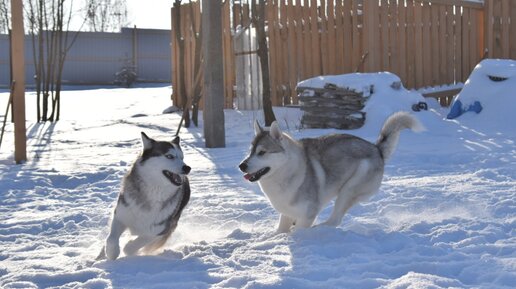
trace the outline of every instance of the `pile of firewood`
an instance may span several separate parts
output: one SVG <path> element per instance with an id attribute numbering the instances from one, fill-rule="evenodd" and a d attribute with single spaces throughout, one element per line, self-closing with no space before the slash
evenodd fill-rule
<path id="1" fill-rule="evenodd" d="M 364 125 L 366 114 L 362 111 L 368 98 L 373 92 L 374 87 L 372 84 L 364 96 L 364 91 L 357 91 L 353 89 L 344 87 L 339 87 L 328 82 L 323 88 L 299 87 L 297 89 L 301 109 L 304 113 L 301 122 L 303 127 L 312 128 L 326 128 L 349 129 L 356 129 Z"/>

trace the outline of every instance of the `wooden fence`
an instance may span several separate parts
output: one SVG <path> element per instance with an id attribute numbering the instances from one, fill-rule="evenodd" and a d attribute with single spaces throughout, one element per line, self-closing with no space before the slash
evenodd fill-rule
<path id="1" fill-rule="evenodd" d="M 382 0 L 376 1 L 354 0 L 268 0 L 266 9 L 272 101 L 274 105 L 297 104 L 296 85 L 300 80 L 321 75 L 363 72 L 389 71 L 398 75 L 408 89 L 464 82 L 477 63 L 483 58 L 516 58 L 516 1 L 506 0 L 487 0 L 483 3 L 458 0 Z M 232 108 L 235 95 L 235 55 L 233 51 L 233 32 L 239 27 L 249 27 L 250 11 L 247 1 L 225 1 L 223 6 L 224 62 L 226 108 Z M 174 103 L 181 105 L 177 70 L 178 59 L 174 33 L 176 28 L 172 22 Z M 191 17 L 182 12 L 181 34 L 190 47 L 198 45 L 192 35 Z M 192 55 L 188 53 L 186 64 L 186 86 L 190 88 L 196 77 L 188 65 L 193 62 Z M 200 23 L 199 5 L 195 3 L 183 5 L 181 9 L 192 8 L 195 26 Z"/>

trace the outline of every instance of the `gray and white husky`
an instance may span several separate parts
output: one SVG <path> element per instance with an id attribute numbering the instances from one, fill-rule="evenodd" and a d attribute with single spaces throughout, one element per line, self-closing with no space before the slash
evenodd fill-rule
<path id="1" fill-rule="evenodd" d="M 192 169 L 183 162 L 184 156 L 179 144 L 180 140 L 178 136 L 171 142 L 153 140 L 142 132 L 143 151 L 124 178 L 112 219 L 110 232 L 105 245 L 105 256 L 112 261 L 120 255 L 119 237 L 127 229 L 137 237 L 126 244 L 123 250 L 127 256 L 134 255 L 140 252 L 149 253 L 162 247 L 176 228 L 182 211 L 189 201 L 190 195 L 189 181 L 186 176 Z"/>
<path id="2" fill-rule="evenodd" d="M 269 199 L 271 204 L 280 214 L 278 233 L 289 232 L 293 226 L 305 228 L 312 226 L 318 214 L 331 200 L 336 199 L 330 218 L 321 224 L 331 226 L 339 226 L 344 215 L 354 204 L 365 199 L 375 193 L 379 188 L 383 177 L 385 161 L 391 156 L 397 144 L 401 130 L 409 128 L 417 132 L 424 129 L 416 118 L 405 112 L 398 112 L 389 117 L 386 121 L 375 144 L 358 137 L 347 134 L 336 134 L 319 137 L 296 140 L 280 130 L 277 122 L 273 122 L 269 130 L 265 130 L 255 121 L 255 136 L 249 154 L 238 167 L 245 173 L 244 177 L 252 182 L 258 182 L 261 189 Z"/>

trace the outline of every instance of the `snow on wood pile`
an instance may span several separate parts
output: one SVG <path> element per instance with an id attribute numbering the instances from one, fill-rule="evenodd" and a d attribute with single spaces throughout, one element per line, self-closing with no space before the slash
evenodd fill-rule
<path id="1" fill-rule="evenodd" d="M 347 87 L 340 87 L 332 83 L 326 83 L 323 88 L 311 87 L 298 87 L 297 90 L 302 111 L 304 112 L 301 122 L 304 127 L 313 128 L 326 128 L 349 129 L 356 129 L 362 127 L 365 121 L 365 112 L 362 111 L 369 96 L 373 91 L 375 85 L 369 85 L 369 95 L 364 95 L 364 91 L 360 91 Z"/>

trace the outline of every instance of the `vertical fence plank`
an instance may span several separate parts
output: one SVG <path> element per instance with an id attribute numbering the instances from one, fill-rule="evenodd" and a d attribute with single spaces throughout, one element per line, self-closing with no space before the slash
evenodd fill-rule
<path id="1" fill-rule="evenodd" d="M 172 84 L 173 90 L 172 97 L 173 105 L 178 106 L 179 108 L 178 86 L 179 88 L 178 73 L 177 64 L 179 63 L 178 54 L 178 45 L 176 39 L 176 30 L 177 28 L 174 22 L 175 22 L 176 8 L 171 8 L 171 26 L 172 28 L 170 33 L 171 41 L 171 49 L 172 57 L 171 55 L 172 78 Z"/>
<path id="2" fill-rule="evenodd" d="M 415 77 L 416 75 L 415 84 L 414 88 L 422 87 L 424 84 L 424 77 L 423 60 L 424 56 L 423 51 L 423 33 L 422 29 L 423 25 L 423 21 L 422 8 L 421 3 L 417 2 L 414 2 L 414 16 L 415 22 L 414 26 L 415 32 Z"/>
<path id="3" fill-rule="evenodd" d="M 469 63 L 469 71 L 471 72 L 477 64 L 479 61 L 479 54 L 477 45 L 478 39 L 478 25 L 477 27 L 478 19 L 478 15 L 475 10 L 472 9 L 470 13 L 470 44 L 469 42 L 470 47 L 469 56 L 470 56 Z"/>
<path id="4" fill-rule="evenodd" d="M 304 65 L 305 57 L 306 54 L 305 49 L 303 27 L 303 17 L 302 19 L 303 14 L 302 9 L 304 8 L 300 5 L 301 0 L 295 0 L 297 1 L 294 14 L 295 15 L 296 35 L 297 57 L 296 62 L 297 60 L 297 81 L 304 79 L 306 69 Z"/>
<path id="5" fill-rule="evenodd" d="M 431 36 L 432 58 L 432 70 L 433 74 L 432 81 L 432 85 L 440 85 L 439 72 L 440 57 L 439 32 L 439 6 L 432 4 L 431 7 Z"/>
<path id="6" fill-rule="evenodd" d="M 363 34 L 362 36 L 358 26 L 362 25 L 362 24 L 359 18 L 359 0 L 353 0 L 352 5 L 352 43 L 353 47 L 352 60 L 352 67 L 353 71 L 360 71 L 360 64 L 363 51 L 362 50 L 362 40 Z"/>
<path id="7" fill-rule="evenodd" d="M 234 92 L 233 85 L 235 82 L 235 69 L 233 47 L 232 39 L 231 34 L 230 11 L 231 7 L 229 1 L 226 1 L 221 9 L 222 9 L 222 18 L 223 22 L 222 26 L 223 34 L 223 54 L 225 59 L 223 60 L 224 66 L 224 87 L 225 101 L 224 108 L 233 108 Z"/>
<path id="8" fill-rule="evenodd" d="M 335 19 L 336 15 L 335 10 L 334 0 L 328 0 L 327 7 L 327 34 L 328 56 L 328 74 L 336 74 L 337 72 L 336 41 L 336 34 Z"/>
<path id="9" fill-rule="evenodd" d="M 321 74 L 325 75 L 329 73 L 329 69 L 328 36 L 327 29 L 326 6 L 326 0 L 319 0 L 319 6 L 317 10 L 318 12 L 318 33 L 320 36 L 320 50 L 321 52 L 320 56 L 321 62 Z"/>
<path id="10" fill-rule="evenodd" d="M 502 25 L 501 21 L 502 9 L 502 1 L 500 0 L 493 0 L 493 16 L 492 14 L 493 20 L 493 24 L 492 29 L 494 38 L 493 41 L 493 58 L 497 58 L 501 57 L 503 53 L 502 44 Z"/>
<path id="11" fill-rule="evenodd" d="M 493 1 L 495 0 L 485 0 L 485 21 L 486 41 L 485 46 L 487 50 L 488 55 L 486 55 L 490 58 L 494 57 L 493 56 L 494 44 L 494 35 L 492 27 L 494 26 L 493 11 Z"/>
<path id="12" fill-rule="evenodd" d="M 390 66 L 390 58 L 389 56 L 390 52 L 389 45 L 390 47 L 389 35 L 390 37 L 389 30 L 389 17 L 388 13 L 389 13 L 388 0 L 382 0 L 380 7 L 380 14 L 379 12 L 380 18 L 381 32 L 380 34 L 381 42 L 380 42 L 383 48 L 380 57 L 380 70 L 385 71 L 389 71 Z"/>
<path id="13" fill-rule="evenodd" d="M 479 61 L 486 57 L 485 38 L 485 9 L 478 9 L 476 10 L 477 18 L 478 20 L 476 24 L 477 28 L 477 36 L 478 34 L 476 46 L 477 44 L 478 60 Z"/>
<path id="14" fill-rule="evenodd" d="M 344 60 L 346 52 L 344 49 L 344 18 L 342 0 L 337 0 L 334 7 L 335 11 L 335 22 L 334 20 L 335 28 L 335 54 L 336 52 L 335 59 L 336 66 L 335 69 L 335 73 L 340 74 L 345 72 L 344 64 Z"/>
<path id="15" fill-rule="evenodd" d="M 284 89 L 289 87 L 289 81 L 288 74 L 289 66 L 288 64 L 290 51 L 289 50 L 287 31 L 287 21 L 288 19 L 286 9 L 286 0 L 279 0 L 279 6 L 280 12 L 278 16 L 279 29 L 280 43 L 279 48 L 281 53 L 280 54 L 281 64 L 280 62 L 281 72 L 280 74 L 281 78 L 281 82 L 279 87 L 280 99 L 283 105 L 290 104 L 289 98 L 289 94 L 288 89 Z"/>
<path id="16" fill-rule="evenodd" d="M 399 72 L 399 76 L 406 85 L 407 75 L 407 61 L 406 54 L 407 56 L 406 27 L 406 12 L 405 5 L 402 0 L 398 6 L 398 17 L 399 24 L 398 28 L 400 53 Z"/>
<path id="17" fill-rule="evenodd" d="M 304 0 L 304 4 L 302 9 L 303 11 L 303 17 L 304 21 L 303 22 L 304 46 L 307 52 L 304 59 L 304 79 L 308 78 L 314 74 L 314 68 L 312 62 L 312 56 L 314 52 L 312 46 L 311 48 L 312 42 L 311 24 L 310 17 L 310 0 Z"/>
<path id="18" fill-rule="evenodd" d="M 310 22 L 312 39 L 311 40 L 311 45 L 312 49 L 311 53 L 313 53 L 312 62 L 312 67 L 313 65 L 312 71 L 313 75 L 312 76 L 321 74 L 321 56 L 320 35 L 318 25 L 318 10 L 317 8 L 318 0 L 311 0 L 310 13 Z"/>
<path id="19" fill-rule="evenodd" d="M 364 1 L 363 6 L 364 19 L 363 26 L 364 36 L 363 40 L 364 50 L 367 54 L 367 58 L 365 60 L 365 66 L 364 71 L 369 72 L 377 71 L 379 66 L 380 58 L 380 54 L 378 49 L 379 45 L 378 44 L 380 39 L 379 34 L 379 6 L 377 1 Z"/>
<path id="20" fill-rule="evenodd" d="M 352 13 L 353 11 L 352 4 L 351 0 L 345 0 L 344 4 L 342 8 L 342 23 L 343 35 L 341 35 L 343 43 L 343 52 L 344 50 L 343 59 L 343 68 L 342 73 L 348 73 L 354 71 L 353 62 L 353 17 Z"/>
<path id="21" fill-rule="evenodd" d="M 184 58 L 183 62 L 185 66 L 184 71 L 184 80 L 182 92 L 186 92 L 186 98 L 188 95 L 188 87 L 190 82 L 189 78 L 190 66 L 190 53 L 189 44 L 190 44 L 188 32 L 187 30 L 188 20 L 187 18 L 189 14 L 187 11 L 188 7 L 186 4 L 185 6 L 181 6 L 180 10 L 181 16 L 181 35 L 183 43 L 184 50 Z M 181 105 L 185 105 L 184 103 Z"/>
<path id="22" fill-rule="evenodd" d="M 415 29 L 414 0 L 406 0 L 406 4 L 407 16 L 406 20 L 407 30 L 406 34 L 407 36 L 407 70 L 406 83 L 409 88 L 414 88 L 416 83 L 415 56 Z"/>
<path id="23" fill-rule="evenodd" d="M 456 6 L 456 9 L 454 17 L 454 21 L 455 49 L 454 53 L 455 57 L 455 82 L 465 82 L 464 75 L 464 71 L 463 71 L 461 55 L 463 47 L 462 42 L 462 9 L 460 6 Z"/>
<path id="24" fill-rule="evenodd" d="M 431 43 L 432 45 L 431 38 L 431 9 L 428 2 L 422 2 L 422 40 L 423 76 L 423 82 L 422 86 L 432 86 L 432 60 Z"/>
<path id="25" fill-rule="evenodd" d="M 291 99 L 289 103 L 297 103 L 297 95 L 295 89 L 298 80 L 297 74 L 298 68 L 296 64 L 298 59 L 299 49 L 296 38 L 295 15 L 294 5 L 293 0 L 288 0 L 287 7 L 287 18 L 288 51 L 287 55 L 288 59 L 288 65 L 289 87 L 289 98 Z"/>
<path id="26" fill-rule="evenodd" d="M 502 0 L 502 17 L 501 15 L 502 23 L 502 54 L 502 58 L 509 58 L 509 48 L 510 44 L 509 40 L 510 36 L 509 32 L 510 22 L 510 13 L 509 0 Z M 516 21 L 516 18 L 515 20 L 512 21 Z"/>
<path id="27" fill-rule="evenodd" d="M 191 65 L 190 58 L 190 46 L 189 48 L 190 41 L 187 27 L 188 25 L 188 19 L 189 15 L 188 11 L 189 5 L 181 6 L 180 12 L 181 14 L 181 34 L 184 47 L 184 58 L 183 62 L 185 66 L 184 71 L 184 80 L 182 92 L 186 93 L 185 97 L 189 97 L 188 96 L 190 81 L 190 69 Z M 183 102 L 182 105 L 186 105 Z M 183 100 L 183 95 L 182 98 Z"/>
<path id="28" fill-rule="evenodd" d="M 273 15 L 272 14 L 273 23 L 273 27 L 272 32 L 274 35 L 275 42 L 270 46 L 274 49 L 275 57 L 274 66 L 276 70 L 275 75 L 276 75 L 275 84 L 272 88 L 274 92 L 273 105 L 282 105 L 282 95 L 280 89 L 282 82 L 283 75 L 282 70 L 283 61 L 282 56 L 282 43 L 280 31 L 279 15 L 279 5 L 278 1 L 282 0 L 276 0 L 272 1 Z"/>
<path id="29" fill-rule="evenodd" d="M 462 45 L 464 48 L 468 48 L 470 44 L 470 8 L 464 8 L 463 10 L 462 25 L 463 30 Z M 469 54 L 470 50 L 468 49 L 463 49 L 462 52 L 462 61 L 463 73 L 467 74 L 465 78 L 466 80 L 469 75 L 471 71 L 469 60 L 470 58 Z"/>
<path id="30" fill-rule="evenodd" d="M 513 2 L 515 1 L 511 1 L 510 4 L 510 14 L 511 20 L 509 29 L 510 45 L 510 53 L 509 57 L 512 59 L 516 59 L 516 3 Z M 485 27 L 485 26 L 486 25 L 482 26 Z"/>
<path id="31" fill-rule="evenodd" d="M 401 56 L 399 53 L 399 44 L 398 23 L 399 25 L 398 16 L 398 6 L 397 1 L 390 1 L 389 4 L 389 44 L 390 58 L 389 65 L 390 63 L 389 71 L 399 75 L 400 71 L 399 67 L 400 67 L 399 61 Z"/>
<path id="32" fill-rule="evenodd" d="M 453 15 L 454 5 L 446 5 L 446 42 L 447 46 L 446 51 L 446 83 L 450 84 L 455 82 L 454 73 L 454 66 L 455 68 L 454 61 L 455 41 L 453 29 L 453 25 L 454 19 Z"/>
<path id="33" fill-rule="evenodd" d="M 446 48 L 447 50 L 446 35 L 446 5 L 440 5 L 439 8 L 439 46 L 440 55 L 439 68 L 439 78 L 438 83 L 445 83 L 447 76 L 447 53 Z"/>
<path id="34" fill-rule="evenodd" d="M 276 26 L 274 19 L 276 12 L 274 9 L 274 1 L 273 0 L 265 2 L 266 7 L 265 12 L 268 23 L 269 53 L 269 65 L 270 85 L 271 101 L 273 105 L 276 105 L 278 97 L 276 88 L 277 82 L 277 56 L 275 47 L 277 42 L 275 30 Z"/>

